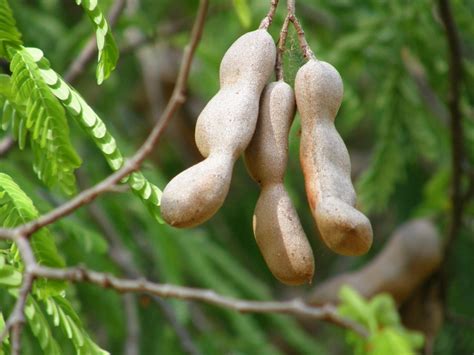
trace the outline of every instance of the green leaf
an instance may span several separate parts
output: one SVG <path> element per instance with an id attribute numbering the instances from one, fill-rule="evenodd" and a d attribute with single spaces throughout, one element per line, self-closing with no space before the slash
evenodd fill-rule
<path id="1" fill-rule="evenodd" d="M 233 0 L 233 2 L 234 8 L 241 24 L 244 28 L 249 28 L 251 24 L 252 18 L 251 13 L 247 0 Z"/>
<path id="2" fill-rule="evenodd" d="M 22 274 L 12 266 L 10 265 L 3 265 L 0 269 L 0 286 L 7 287 L 17 287 L 21 286 Z"/>
<path id="3" fill-rule="evenodd" d="M 61 353 L 60 349 L 56 341 L 53 336 L 50 326 L 39 305 L 33 297 L 29 296 L 26 303 L 25 308 L 25 315 L 28 321 L 31 330 L 37 339 L 39 343 L 41 348 L 45 354 L 60 355 Z"/>
<path id="4" fill-rule="evenodd" d="M 54 325 L 61 328 L 68 339 L 70 339 L 78 354 L 102 355 L 109 354 L 108 352 L 102 349 L 96 344 L 92 340 L 83 326 L 80 318 L 72 307 L 68 300 L 59 296 L 55 296 L 44 300 L 47 313 L 52 317 Z"/>
<path id="5" fill-rule="evenodd" d="M 5 327 L 5 321 L 3 315 L 4 314 L 0 312 L 0 333 L 2 332 Z M 9 342 L 9 340 L 8 333 L 3 340 L 2 344 L 0 344 L 0 351 L 3 344 L 8 344 Z"/>
<path id="6" fill-rule="evenodd" d="M 347 316 L 361 323 L 369 328 L 369 331 L 374 331 L 377 326 L 377 321 L 375 316 L 370 306 L 356 291 L 349 287 L 344 285 L 340 288 L 339 295 L 341 301 L 341 305 L 339 307 L 339 312 L 343 315 Z"/>
<path id="7" fill-rule="evenodd" d="M 408 331 L 402 326 L 395 302 L 391 296 L 387 294 L 378 294 L 369 301 L 365 300 L 354 290 L 347 286 L 343 286 L 340 291 L 341 305 L 337 308 L 340 314 L 353 320 L 367 327 L 370 333 L 369 338 L 363 338 L 351 331 L 347 331 L 347 341 L 353 346 L 355 354 L 385 355 L 412 354 L 417 354 L 416 349 L 422 346 L 424 340 L 421 334 L 417 332 Z"/>
<path id="8" fill-rule="evenodd" d="M 8 50 L 10 46 L 11 47 L 16 48 L 22 45 L 21 34 L 18 30 L 16 26 L 16 22 L 13 16 L 12 11 L 7 0 L 0 0 L 0 56 L 5 58 L 10 59 L 10 55 Z"/>
<path id="9" fill-rule="evenodd" d="M 12 96 L 11 91 L 11 83 L 10 76 L 6 74 L 0 74 L 0 95 L 4 96 L 5 97 L 10 97 Z"/>
<path id="10" fill-rule="evenodd" d="M 12 59 L 10 67 L 13 74 L 11 78 L 12 91 L 15 95 L 15 115 L 10 115 L 13 134 L 18 140 L 21 148 L 25 145 L 26 134 L 28 134 L 34 157 L 34 170 L 39 178 L 49 187 L 57 185 L 67 194 L 72 194 L 76 189 L 74 171 L 81 165 L 81 161 L 70 141 L 69 130 L 64 109 L 50 90 L 42 76 L 37 61 L 46 62 L 40 50 L 22 47 L 18 49 Z M 3 122 L 5 126 L 5 118 Z"/>
<path id="11" fill-rule="evenodd" d="M 114 171 L 118 170 L 124 165 L 124 159 L 122 154 L 118 148 L 115 140 L 102 120 L 87 103 L 78 92 L 71 87 L 56 73 L 50 68 L 47 62 L 40 61 L 41 75 L 50 88 L 51 92 L 58 98 L 66 110 L 69 116 L 75 119 L 100 150 L 110 167 Z M 122 183 L 128 183 L 135 195 L 137 195 L 147 208 L 150 213 L 158 222 L 163 223 L 159 209 L 162 191 L 148 180 L 139 170 L 123 179 Z"/>
<path id="12" fill-rule="evenodd" d="M 395 303 L 393 299 L 390 295 L 386 294 L 378 294 L 370 300 L 369 306 L 377 321 L 378 325 L 389 326 L 396 326 L 400 323 L 400 319 Z"/>
<path id="13" fill-rule="evenodd" d="M 374 150 L 371 164 L 360 178 L 357 184 L 360 205 L 365 212 L 383 211 L 387 206 L 389 200 L 395 190 L 396 184 L 405 178 L 404 169 L 407 159 L 408 161 L 405 145 L 405 131 L 401 121 L 397 114 L 398 108 L 396 103 L 394 107 L 385 108 L 387 100 L 381 99 L 379 105 L 380 109 L 387 110 L 389 113 L 382 115 L 379 123 L 381 127 Z M 385 95 L 397 95 L 391 88 Z"/>
<path id="14" fill-rule="evenodd" d="M 87 253 L 92 253 L 101 255 L 105 255 L 108 250 L 108 244 L 102 235 L 91 228 L 84 224 L 79 221 L 67 219 L 64 219 L 58 222 L 60 227 L 68 237 L 75 239 L 78 246 L 83 249 Z"/>
<path id="15" fill-rule="evenodd" d="M 398 332 L 394 329 L 390 328 L 385 328 L 375 334 L 372 338 L 370 342 L 370 354 L 377 355 L 395 355 L 404 354 L 408 355 L 411 354 L 415 355 L 416 351 L 412 348 L 409 342 Z"/>
<path id="16" fill-rule="evenodd" d="M 444 213 L 449 210 L 450 206 L 449 189 L 450 186 L 451 172 L 449 168 L 445 167 L 435 173 L 428 182 L 424 185 L 423 195 L 424 197 L 421 204 L 417 208 L 415 212 L 415 216 L 432 216 L 439 213 Z"/>
<path id="17" fill-rule="evenodd" d="M 26 223 L 38 217 L 38 213 L 31 200 L 7 174 L 0 173 L 0 226 L 10 228 Z M 53 239 L 47 228 L 42 228 L 31 236 L 31 245 L 36 259 L 39 264 L 52 267 L 64 267 L 65 264 L 63 259 L 59 254 Z M 34 284 L 39 293 L 45 297 L 51 294 L 57 294 L 63 291 L 65 287 L 65 283 L 60 281 L 40 279 Z M 16 254 L 15 247 L 11 253 Z"/>
<path id="18" fill-rule="evenodd" d="M 95 29 L 98 52 L 98 63 L 96 71 L 96 77 L 99 85 L 110 76 L 111 72 L 114 70 L 119 56 L 119 52 L 115 41 L 104 16 L 96 0 L 76 0 L 77 4 L 82 6 L 90 19 Z"/>

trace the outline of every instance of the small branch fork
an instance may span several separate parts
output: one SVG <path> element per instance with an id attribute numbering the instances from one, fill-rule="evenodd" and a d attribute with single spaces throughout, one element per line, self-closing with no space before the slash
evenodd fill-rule
<path id="1" fill-rule="evenodd" d="M 63 280 L 78 283 L 83 282 L 90 283 L 105 288 L 109 288 L 121 293 L 143 293 L 164 298 L 175 298 L 183 300 L 198 301 L 245 313 L 279 313 L 305 317 L 329 322 L 343 328 L 352 330 L 363 337 L 368 337 L 367 330 L 351 320 L 341 317 L 337 312 L 336 308 L 332 306 L 313 307 L 306 304 L 301 299 L 296 299 L 288 301 L 251 301 L 232 298 L 221 295 L 211 290 L 186 287 L 150 282 L 144 279 L 135 279 L 118 278 L 112 275 L 87 269 L 83 267 L 62 268 L 52 268 L 39 265 L 35 261 L 28 239 L 24 237 L 19 237 L 14 240 L 17 244 L 25 265 L 24 279 L 17 302 L 12 313 L 7 322 L 6 327 L 0 338 L 0 343 L 8 331 L 12 329 L 12 341 L 20 336 L 13 337 L 14 331 L 19 332 L 24 321 L 23 310 L 34 279 L 39 278 L 45 278 L 53 280 Z"/>
<path id="2" fill-rule="evenodd" d="M 268 28 L 271 24 L 279 2 L 279 0 L 271 0 L 271 3 L 269 11 L 260 24 L 259 29 L 268 29 Z"/>
<path id="3" fill-rule="evenodd" d="M 285 48 L 286 40 L 288 33 L 288 28 L 290 20 L 290 17 L 291 16 L 287 15 L 282 26 L 278 43 L 276 60 L 275 67 L 276 78 L 279 82 L 284 80 L 283 59 L 283 55 Z"/>
<path id="4" fill-rule="evenodd" d="M 287 0 L 287 6 L 289 21 L 293 23 L 297 34 L 300 47 L 304 57 L 307 60 L 316 60 L 316 57 L 310 47 L 306 39 L 304 31 L 301 24 L 295 14 L 295 0 Z"/>
<path id="5" fill-rule="evenodd" d="M 305 59 L 308 60 L 317 60 L 307 41 L 301 24 L 295 14 L 295 0 L 287 0 L 287 15 L 281 29 L 278 44 L 275 68 L 276 79 L 279 81 L 284 80 L 283 61 L 283 53 L 285 49 L 285 45 L 288 32 L 289 23 L 291 22 L 295 28 L 297 34 L 299 45 Z M 267 30 L 272 23 L 279 1 L 277 0 L 271 0 L 270 8 L 268 13 L 261 22 L 259 28 Z"/>

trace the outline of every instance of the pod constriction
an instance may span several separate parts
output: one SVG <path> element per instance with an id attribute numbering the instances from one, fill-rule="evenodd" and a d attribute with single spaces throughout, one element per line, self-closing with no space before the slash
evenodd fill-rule
<path id="1" fill-rule="evenodd" d="M 171 180 L 163 191 L 161 206 L 162 215 L 166 222 L 177 227 L 191 227 L 201 224 L 213 216 L 222 205 L 228 193 L 234 164 L 236 160 L 250 142 L 255 129 L 261 92 L 272 72 L 275 63 L 276 49 L 273 39 L 266 30 L 256 30 L 243 35 L 228 49 L 222 60 L 220 70 L 220 89 L 203 110 L 197 120 L 195 135 L 197 147 L 206 159 L 184 171 Z"/>
<path id="2" fill-rule="evenodd" d="M 253 220 L 253 228 L 256 241 L 268 267 L 275 277 L 285 284 L 296 285 L 311 282 L 314 272 L 314 259 L 311 247 L 304 232 L 295 209 L 284 186 L 283 181 L 288 159 L 288 135 L 295 112 L 295 100 L 292 88 L 282 81 L 267 84 L 261 97 L 259 116 L 255 133 L 245 153 L 245 159 L 248 171 L 253 178 L 261 187 L 261 191 L 255 210 Z"/>
<path id="3" fill-rule="evenodd" d="M 372 227 L 367 217 L 355 208 L 356 196 L 351 180 L 350 172 L 351 168 L 349 155 L 345 144 L 335 128 L 334 121 L 342 100 L 343 90 L 342 80 L 336 69 L 325 61 L 311 60 L 297 71 L 295 82 L 295 89 L 297 105 L 301 118 L 302 133 L 300 148 L 300 159 L 305 179 L 305 184 L 308 200 L 322 238 L 326 245 L 335 252 L 345 255 L 361 255 L 368 251 L 372 243 Z"/>

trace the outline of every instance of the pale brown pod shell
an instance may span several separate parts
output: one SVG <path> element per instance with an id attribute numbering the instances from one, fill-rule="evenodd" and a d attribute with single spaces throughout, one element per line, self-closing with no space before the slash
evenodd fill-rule
<path id="1" fill-rule="evenodd" d="M 220 77 L 221 89 L 209 102 L 203 110 L 197 120 L 195 134 L 196 143 L 202 155 L 206 158 L 212 151 L 224 151 L 234 155 L 235 159 L 243 152 L 249 143 L 255 130 L 258 113 L 260 96 L 267 81 L 273 71 L 276 55 L 276 49 L 273 39 L 266 30 L 261 29 L 244 34 L 235 41 L 223 57 L 220 68 Z"/>
<path id="2" fill-rule="evenodd" d="M 257 243 L 267 265 L 274 276 L 283 283 L 290 285 L 298 285 L 306 283 L 311 283 L 314 273 L 314 259 L 311 247 L 299 220 L 297 213 L 285 189 L 283 184 L 272 183 L 269 185 L 263 185 L 254 213 L 253 222 L 254 235 Z"/>
<path id="3" fill-rule="evenodd" d="M 301 121 L 302 131 L 300 149 L 300 159 L 305 179 L 305 184 L 308 200 L 322 238 L 326 245 L 335 252 L 345 255 L 360 255 L 365 253 L 369 250 L 372 243 L 372 228 L 368 218 L 355 208 L 356 198 L 350 175 L 351 168 L 349 155 L 346 146 L 334 126 L 334 120 L 342 100 L 343 90 L 342 80 L 336 69 L 328 63 L 316 60 L 310 60 L 298 70 L 295 80 L 295 91 L 298 110 L 301 115 Z"/>
<path id="4" fill-rule="evenodd" d="M 233 162 L 228 155 L 214 154 L 199 163 L 180 173 L 168 184 L 163 192 L 161 203 L 161 213 L 164 220 L 169 224 L 175 227 L 192 227 L 198 225 L 212 217 L 215 213 L 222 205 L 229 189 L 230 183 L 229 175 L 231 177 L 233 166 Z"/>
<path id="5" fill-rule="evenodd" d="M 382 292 L 386 292 L 392 295 L 398 304 L 402 304 L 425 279 L 435 270 L 439 267 L 442 261 L 443 251 L 440 235 L 432 222 L 426 219 L 416 219 L 408 222 L 401 226 L 393 233 L 385 247 L 376 257 L 360 270 L 339 275 L 319 285 L 308 298 L 311 303 L 316 304 L 337 303 L 339 290 L 344 285 L 350 286 L 366 298 L 370 298 Z"/>
<path id="6" fill-rule="evenodd" d="M 255 132 L 245 154 L 245 162 L 249 172 L 252 177 L 257 183 L 282 182 L 284 178 L 288 160 L 288 137 L 291 125 L 293 121 L 295 113 L 295 98 L 292 88 L 286 83 L 282 81 L 278 81 L 267 84 L 262 94 L 260 102 L 259 115 Z"/>
<path id="7" fill-rule="evenodd" d="M 296 211 L 283 184 L 284 176 L 288 159 L 288 137 L 295 110 L 295 101 L 293 91 L 290 86 L 282 81 L 267 84 L 262 94 L 258 121 L 256 130 L 251 142 L 245 152 L 245 160 L 248 171 L 252 177 L 262 188 L 254 213 L 253 222 L 254 235 L 257 243 L 267 265 L 274 276 L 283 283 L 290 285 L 296 285 L 311 282 L 314 272 L 314 257 L 309 243 L 300 222 Z"/>
<path id="8" fill-rule="evenodd" d="M 209 102 L 198 117 L 195 134 L 196 143 L 201 153 L 207 159 L 184 171 L 169 182 L 163 192 L 161 203 L 162 216 L 167 223 L 177 227 L 191 227 L 201 224 L 213 216 L 222 205 L 228 193 L 234 164 L 239 155 L 244 151 L 251 139 L 255 129 L 258 112 L 258 105 L 261 92 L 273 71 L 276 53 L 276 48 L 272 38 L 266 30 L 257 30 L 245 34 L 235 41 L 225 54 L 221 63 L 220 74 L 221 89 Z"/>

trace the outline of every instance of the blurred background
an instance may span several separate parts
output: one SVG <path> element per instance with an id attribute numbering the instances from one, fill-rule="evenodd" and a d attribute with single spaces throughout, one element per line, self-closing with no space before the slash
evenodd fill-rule
<path id="1" fill-rule="evenodd" d="M 252 215 L 260 190 L 247 174 L 242 159 L 236 163 L 230 192 L 222 209 L 208 222 L 197 228 L 181 230 L 158 224 L 131 193 L 109 194 L 53 226 L 60 250 L 70 266 L 81 262 L 92 268 L 127 276 L 143 275 L 154 281 L 213 289 L 225 295 L 260 300 L 308 297 L 324 280 L 365 266 L 383 249 L 393 232 L 406 222 L 419 217 L 431 222 L 443 242 L 448 236 L 453 210 L 449 96 L 450 91 L 448 43 L 436 1 L 326 0 L 296 0 L 296 12 L 305 29 L 307 40 L 318 58 L 333 64 L 343 77 L 345 91 L 344 100 L 335 123 L 349 149 L 359 208 L 369 215 L 374 231 L 374 245 L 368 254 L 361 257 L 341 257 L 328 250 L 320 240 L 307 203 L 298 156 L 300 122 L 297 114 L 290 136 L 290 158 L 285 182 L 313 248 L 317 270 L 312 285 L 288 288 L 274 279 L 266 266 L 253 238 Z M 114 354 L 132 354 L 139 346 L 140 354 L 280 354 L 351 354 L 342 330 L 330 325 L 278 315 L 246 315 L 201 304 L 139 296 L 123 296 L 88 285 L 71 286 L 75 304 L 98 343 Z M 124 153 L 129 156 L 141 145 L 171 95 L 184 45 L 188 40 L 198 1 L 132 0 L 127 3 L 113 31 L 121 52 L 117 69 L 103 85 L 96 86 L 94 62 L 72 83 L 103 119 Z M 257 27 L 268 10 L 269 0 L 211 0 L 204 32 L 192 69 L 186 103 L 172 121 L 143 170 L 146 176 L 161 189 L 178 173 L 202 159 L 194 142 L 194 124 L 205 103 L 218 91 L 218 67 L 225 50 L 242 34 Z M 474 204 L 471 194 L 466 193 L 460 225 L 452 242 L 449 257 L 443 264 L 444 282 L 436 282 L 440 276 L 434 270 L 424 276 L 401 304 L 402 308 L 417 298 L 414 327 L 423 330 L 434 354 L 466 354 L 474 352 L 474 276 Z M 57 72 L 64 73 L 92 35 L 89 21 L 72 1 L 50 0 L 18 0 L 10 2 L 26 44 L 41 48 Z M 455 138 L 464 148 L 462 192 L 472 189 L 474 173 L 474 1 L 456 0 L 450 2 L 461 45 L 462 77 L 460 97 L 463 136 Z M 43 212 L 66 200 L 66 196 L 41 188 L 31 168 L 30 155 L 13 148 L 0 161 L 1 170 L 11 175 Z M 111 172 L 101 154 L 75 123 L 71 123 L 72 139 L 84 162 L 77 175 L 81 189 L 103 179 Z M 304 62 L 291 26 L 284 59 L 285 77 L 292 86 L 297 70 Z M 276 41 L 287 9 L 282 1 L 269 31 Z M 105 0 L 99 2 L 105 11 L 114 2 Z M 424 251 L 424 243 L 411 246 Z M 371 275 L 360 282 L 373 282 Z M 393 260 L 388 260 L 385 267 L 389 269 Z"/>

